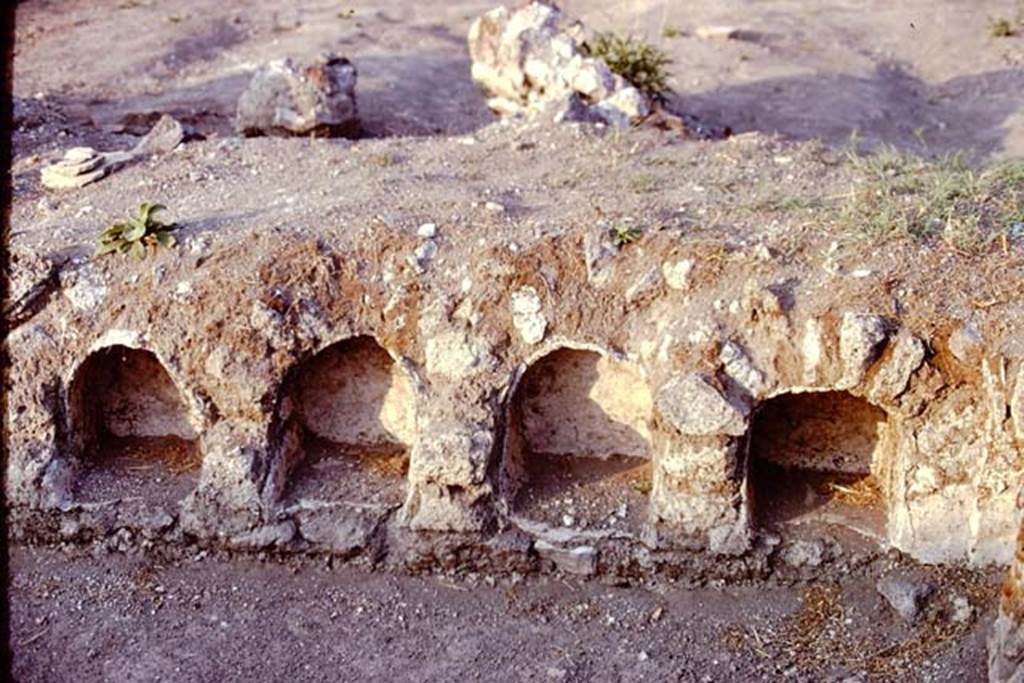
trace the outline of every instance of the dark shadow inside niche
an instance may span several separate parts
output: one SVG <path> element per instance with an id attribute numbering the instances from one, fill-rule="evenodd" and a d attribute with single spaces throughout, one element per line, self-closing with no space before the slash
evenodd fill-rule
<path id="1" fill-rule="evenodd" d="M 886 494 L 884 484 L 891 453 L 890 427 L 887 414 L 863 399 L 846 392 L 811 392 L 780 395 L 765 402 L 756 412 L 750 434 L 748 488 L 754 522 L 763 527 L 775 527 L 812 521 L 845 525 L 879 537 L 884 536 L 886 524 Z"/>

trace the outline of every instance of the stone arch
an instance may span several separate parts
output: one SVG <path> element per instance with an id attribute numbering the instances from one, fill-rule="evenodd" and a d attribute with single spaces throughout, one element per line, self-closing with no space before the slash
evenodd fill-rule
<path id="1" fill-rule="evenodd" d="M 506 431 L 499 485 L 504 503 L 512 515 L 552 524 L 581 526 L 624 525 L 638 528 L 646 516 L 651 474 L 650 422 L 654 403 L 645 378 L 639 367 L 595 348 L 563 344 L 544 352 L 530 362 L 511 387 L 506 414 Z"/>
<path id="2" fill-rule="evenodd" d="M 824 389 L 812 391 L 781 393 L 762 402 L 754 412 L 748 433 L 746 487 L 748 507 L 754 523 L 762 526 L 783 525 L 797 521 L 823 521 L 845 525 L 880 540 L 886 539 L 889 481 L 896 447 L 895 424 L 886 412 L 866 399 L 846 391 Z"/>
<path id="3" fill-rule="evenodd" d="M 149 503 L 178 503 L 196 486 L 201 462 L 198 434 L 183 394 L 154 352 L 140 348 L 114 344 L 94 350 L 75 371 L 68 387 L 67 402 L 69 444 L 80 470 L 75 482 L 75 497 L 82 500 L 101 500 L 137 496 Z"/>
<path id="4" fill-rule="evenodd" d="M 410 449 L 416 438 L 415 406 L 416 390 L 411 376 L 373 337 L 364 335 L 348 338 L 329 345 L 300 362 L 289 371 L 282 386 L 281 420 L 285 426 L 285 440 L 291 440 L 292 448 L 287 448 L 279 487 L 286 500 L 308 499 L 398 505 L 404 496 Z"/>

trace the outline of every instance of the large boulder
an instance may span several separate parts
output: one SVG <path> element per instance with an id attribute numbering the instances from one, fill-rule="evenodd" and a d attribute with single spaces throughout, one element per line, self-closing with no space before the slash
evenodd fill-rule
<path id="1" fill-rule="evenodd" d="M 267 63 L 258 70 L 238 102 L 236 128 L 243 135 L 347 135 L 358 130 L 359 124 L 355 90 L 357 75 L 356 67 L 347 59 L 326 52 L 307 65 L 297 64 L 287 58 Z"/>
<path id="2" fill-rule="evenodd" d="M 468 38 L 473 80 L 488 94 L 488 107 L 500 114 L 549 114 L 559 120 L 579 120 L 598 121 L 619 127 L 637 123 L 652 112 L 649 97 L 612 72 L 603 60 L 587 56 L 583 47 L 585 32 L 581 23 L 569 19 L 556 7 L 540 2 L 533 2 L 513 12 L 502 6 L 479 17 L 470 27 Z"/>

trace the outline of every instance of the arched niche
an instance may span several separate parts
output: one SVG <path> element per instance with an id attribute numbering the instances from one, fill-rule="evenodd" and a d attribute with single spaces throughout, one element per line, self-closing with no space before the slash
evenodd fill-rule
<path id="1" fill-rule="evenodd" d="M 880 539 L 885 537 L 888 486 L 887 481 L 894 449 L 893 426 L 886 412 L 862 398 L 844 390 L 783 394 L 765 401 L 755 412 L 748 440 L 748 495 L 753 521 L 762 526 L 775 526 L 816 521 L 848 526 Z"/>
<path id="2" fill-rule="evenodd" d="M 178 388 L 157 356 L 148 350 L 115 345 L 96 350 L 79 366 L 68 388 L 69 435 L 80 467 L 75 489 L 76 499 L 92 501 L 122 498 L 139 498 L 148 503 L 174 503 L 184 498 L 195 487 L 201 462 L 198 436 L 189 418 L 189 412 Z"/>
<path id="3" fill-rule="evenodd" d="M 291 428 L 297 433 L 301 452 L 294 458 L 285 491 L 288 500 L 306 499 L 394 505 L 401 502 L 404 496 L 409 453 L 416 434 L 414 387 L 408 375 L 371 336 L 359 336 L 332 344 L 304 361 L 290 371 L 283 389 L 291 407 Z"/>
<path id="4" fill-rule="evenodd" d="M 522 375 L 510 398 L 502 479 L 505 499 L 514 515 L 549 524 L 591 528 L 621 528 L 638 529 L 646 517 L 651 478 L 649 426 L 652 410 L 652 399 L 645 379 L 637 366 L 591 350 L 562 347 L 552 351 L 532 363 Z"/>

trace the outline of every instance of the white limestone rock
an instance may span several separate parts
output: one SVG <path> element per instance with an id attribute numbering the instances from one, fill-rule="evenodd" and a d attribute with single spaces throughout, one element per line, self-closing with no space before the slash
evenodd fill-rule
<path id="1" fill-rule="evenodd" d="M 511 305 L 513 325 L 525 343 L 533 345 L 543 340 L 548 322 L 542 312 L 542 303 L 539 296 L 533 287 L 525 287 L 514 292 L 511 297 Z"/>
<path id="2" fill-rule="evenodd" d="M 840 328 L 839 349 L 843 367 L 843 376 L 837 384 L 837 389 L 850 389 L 860 384 L 869 368 L 880 355 L 888 338 L 889 333 L 885 321 L 875 315 L 852 313 L 848 312 L 843 316 Z"/>

